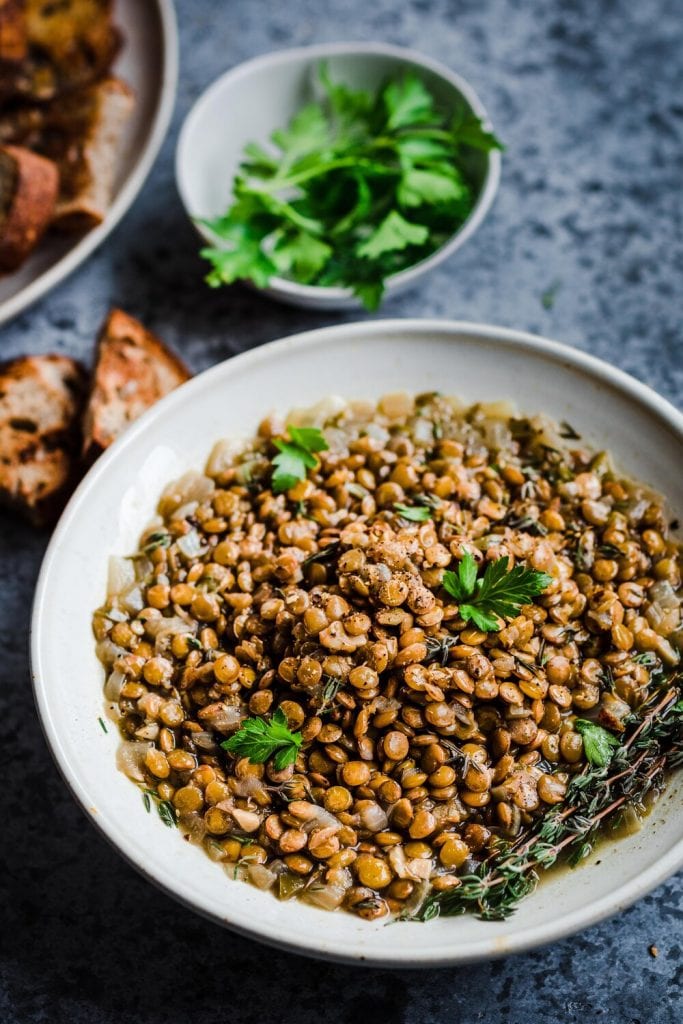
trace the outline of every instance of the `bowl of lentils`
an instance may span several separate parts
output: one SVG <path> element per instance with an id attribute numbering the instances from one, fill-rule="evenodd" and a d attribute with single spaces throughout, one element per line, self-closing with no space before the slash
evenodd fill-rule
<path id="1" fill-rule="evenodd" d="M 124 443 L 137 461 L 112 453 L 88 476 L 61 525 L 72 547 L 89 542 L 76 529 L 80 510 L 107 499 L 93 478 L 118 489 L 118 540 L 101 545 L 101 565 L 86 573 L 92 637 L 83 680 L 94 715 L 85 741 L 82 704 L 76 699 L 70 742 L 95 772 L 86 778 L 68 761 L 78 797 L 97 809 L 95 821 L 154 880 L 218 919 L 260 937 L 324 955 L 384 962 L 451 962 L 545 941 L 624 905 L 674 868 L 681 856 L 678 767 L 683 759 L 680 545 L 668 471 L 678 415 L 653 401 L 643 387 L 587 357 L 512 331 L 417 322 L 346 326 L 303 335 L 218 367 L 162 404 Z M 46 563 L 36 604 L 39 705 L 50 736 L 52 704 L 44 653 L 49 617 L 75 601 L 86 615 L 85 597 L 56 570 L 74 551 L 57 539 Z M 225 392 L 264 395 L 263 415 L 225 411 Z M 556 378 L 540 409 L 531 384 L 541 364 L 552 366 Z M 352 356 L 360 345 L 378 385 L 372 395 Z M 300 382 L 295 409 L 281 407 L 282 380 Z M 66 595 L 46 606 L 46 573 Z M 443 389 L 450 366 L 460 394 Z M 631 409 L 631 428 L 617 415 L 626 403 Z M 643 431 L 654 444 L 642 458 Z"/>

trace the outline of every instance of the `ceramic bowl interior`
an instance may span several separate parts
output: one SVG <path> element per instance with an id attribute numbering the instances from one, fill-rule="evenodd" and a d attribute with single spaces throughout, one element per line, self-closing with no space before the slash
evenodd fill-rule
<path id="1" fill-rule="evenodd" d="M 94 824 L 139 871 L 181 901 L 218 922 L 262 940 L 316 956 L 366 963 L 411 966 L 449 964 L 516 951 L 558 938 L 625 907 L 683 864 L 683 772 L 671 785 L 638 834 L 603 847 L 577 870 L 552 873 L 509 921 L 486 924 L 471 917 L 433 920 L 424 924 L 366 922 L 343 912 L 330 914 L 294 901 L 282 903 L 246 884 L 230 880 L 223 869 L 145 810 L 140 791 L 114 766 L 118 738 L 113 724 L 105 735 L 97 721 L 105 712 L 102 668 L 96 658 L 90 624 L 92 611 L 104 601 L 108 554 L 130 554 L 151 517 L 163 486 L 189 468 L 201 468 L 217 438 L 248 436 L 267 412 L 311 405 L 323 397 L 372 398 L 397 390 L 450 392 L 468 401 L 510 398 L 522 413 L 544 412 L 570 422 L 593 446 L 610 449 L 618 465 L 669 496 L 672 513 L 683 510 L 683 481 L 680 469 L 683 416 L 639 382 L 580 352 L 535 337 L 499 328 L 434 321 L 378 321 L 332 327 L 285 339 L 234 358 L 202 374 L 159 403 L 96 463 L 69 504 L 50 544 L 39 581 L 33 615 L 32 662 L 37 703 L 47 739 L 66 782 Z"/>
<path id="2" fill-rule="evenodd" d="M 194 105 L 184 124 L 177 148 L 176 171 L 178 188 L 188 214 L 194 219 L 216 217 L 230 206 L 233 180 L 241 161 L 244 145 L 253 140 L 265 146 L 273 130 L 285 126 L 296 112 L 321 93 L 316 79 L 321 60 L 327 63 L 331 77 L 357 88 L 374 90 L 390 77 L 410 69 L 417 71 L 445 110 L 464 109 L 487 121 L 486 112 L 473 90 L 463 79 L 444 66 L 420 54 L 382 43 L 322 45 L 271 53 L 233 68 L 213 83 Z M 389 278 L 387 288 L 392 292 L 407 287 L 459 248 L 478 227 L 493 201 L 499 180 L 500 156 L 496 150 L 488 155 L 468 148 L 464 151 L 468 173 L 476 193 L 476 203 L 466 223 L 436 253 L 420 263 Z M 267 292 L 282 301 L 313 308 L 360 308 L 360 303 L 348 289 L 300 285 L 282 278 L 272 278 Z M 213 245 L 217 240 L 198 224 L 198 231 Z"/>

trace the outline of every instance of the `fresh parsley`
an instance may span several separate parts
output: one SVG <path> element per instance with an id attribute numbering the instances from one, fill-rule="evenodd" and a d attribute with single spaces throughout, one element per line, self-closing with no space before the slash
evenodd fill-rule
<path id="1" fill-rule="evenodd" d="M 470 552 L 466 552 L 459 564 L 457 572 L 447 570 L 444 574 L 443 585 L 447 592 L 458 600 L 460 616 L 465 621 L 472 621 L 481 631 L 492 631 L 501 629 L 501 619 L 514 617 L 523 605 L 529 603 L 533 597 L 543 592 L 552 582 L 552 577 L 544 573 L 518 565 L 508 571 L 509 559 L 505 556 L 489 563 L 486 568 L 483 577 L 478 577 L 478 566 Z"/>
<path id="2" fill-rule="evenodd" d="M 404 519 L 415 522 L 425 522 L 431 518 L 432 514 L 432 510 L 426 505 L 408 506 L 398 502 L 393 505 L 395 511 Z"/>
<path id="3" fill-rule="evenodd" d="M 236 733 L 220 745 L 229 752 L 249 759 L 253 763 L 264 763 L 272 757 L 275 768 L 280 770 L 295 762 L 302 742 L 301 732 L 293 733 L 288 728 L 286 715 L 279 707 L 270 720 L 258 717 L 247 719 Z"/>
<path id="4" fill-rule="evenodd" d="M 575 720 L 575 728 L 583 737 L 584 752 L 589 763 L 597 767 L 604 767 L 611 761 L 614 751 L 620 744 L 618 739 L 606 729 L 591 721 L 579 718 Z"/>
<path id="5" fill-rule="evenodd" d="M 224 215 L 202 222 L 216 238 L 216 246 L 203 249 L 201 254 L 212 265 L 206 281 L 215 288 L 245 278 L 265 288 L 272 276 L 280 275 L 304 284 L 350 287 L 370 310 L 379 306 L 387 277 L 424 259 L 445 243 L 470 215 L 475 198 L 467 168 L 472 150 L 488 151 L 501 147 L 497 139 L 472 115 L 461 109 L 452 116 L 441 110 L 425 83 L 413 72 L 391 80 L 373 94 L 332 81 L 324 65 L 318 72 L 324 98 L 301 109 L 285 128 L 272 133 L 268 149 L 253 143 L 246 145 L 241 165 L 233 183 L 233 203 Z"/>
<path id="6" fill-rule="evenodd" d="M 272 487 L 277 494 L 287 491 L 299 481 L 305 479 L 308 469 L 315 469 L 318 464 L 316 453 L 329 449 L 329 447 L 321 431 L 316 428 L 298 428 L 288 424 L 287 430 L 290 440 L 275 439 L 273 443 L 280 453 L 272 459 L 273 468 Z"/>

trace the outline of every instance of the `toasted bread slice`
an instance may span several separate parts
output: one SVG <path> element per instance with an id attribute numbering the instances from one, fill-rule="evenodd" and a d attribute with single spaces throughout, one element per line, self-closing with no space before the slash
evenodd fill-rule
<path id="1" fill-rule="evenodd" d="M 46 525 L 54 519 L 61 509 L 75 481 L 78 458 L 79 426 L 85 388 L 85 373 L 73 359 L 58 355 L 31 357 L 22 357 L 0 367 L 0 502 L 18 510 L 37 525 Z"/>
<path id="2" fill-rule="evenodd" d="M 4 22 L 7 39 L 5 46 L 0 40 L 0 97 L 6 100 L 25 99 L 42 103 L 94 82 L 107 73 L 120 46 L 120 35 L 112 23 L 112 0 L 59 0 L 53 3 L 46 0 L 3 0 L 6 8 L 4 20 L 0 6 L 0 32 Z"/>
<path id="3" fill-rule="evenodd" d="M 101 329 L 91 392 L 83 417 L 83 449 L 85 460 L 92 461 L 105 449 L 137 418 L 157 401 L 188 379 L 191 375 L 182 362 L 155 336 L 138 321 L 119 309 L 113 309 Z"/>
<path id="4" fill-rule="evenodd" d="M 8 62 L 10 67 L 26 59 L 28 51 L 28 39 L 25 0 L 0 0 L 0 62 Z"/>
<path id="5" fill-rule="evenodd" d="M 0 148 L 0 273 L 13 271 L 21 265 L 37 243 L 52 220 L 55 212 L 59 181 L 58 169 L 52 161 L 21 147 L 8 146 Z"/>
<path id="6" fill-rule="evenodd" d="M 89 230 L 104 219 L 112 199 L 121 137 L 134 106 L 134 93 L 125 83 L 115 78 L 108 78 L 90 89 L 83 101 L 80 118 L 74 118 L 71 128 L 65 131 L 59 151 L 55 153 L 60 172 L 61 188 L 55 212 L 54 226 L 64 230 Z M 81 101 L 81 93 L 70 98 L 76 103 Z M 80 129 L 77 133 L 73 130 L 80 121 Z"/>

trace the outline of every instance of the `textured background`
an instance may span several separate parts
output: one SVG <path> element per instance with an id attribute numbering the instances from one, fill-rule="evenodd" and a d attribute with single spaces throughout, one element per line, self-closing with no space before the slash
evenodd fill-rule
<path id="1" fill-rule="evenodd" d="M 195 238 L 182 213 L 173 184 L 173 146 L 182 117 L 203 88 L 226 67 L 269 49 L 326 40 L 374 38 L 414 46 L 450 64 L 474 84 L 507 146 L 501 192 L 485 225 L 467 247 L 418 290 L 386 304 L 386 315 L 433 315 L 494 322 L 544 333 L 604 356 L 680 404 L 683 399 L 681 336 L 683 96 L 681 8 L 674 0 L 374 0 L 287 0 L 178 0 L 183 69 L 173 131 L 140 200 L 108 242 L 72 279 L 0 333 L 1 355 L 59 349 L 89 360 L 97 326 L 111 302 L 123 305 L 176 345 L 195 371 L 267 340 L 337 319 L 279 307 L 238 288 L 210 294 L 204 287 Z M 677 1024 L 683 1017 L 683 878 L 674 879 L 618 918 L 562 943 L 524 956 L 450 971 L 397 973 L 326 966 L 265 949 L 204 922 L 140 880 L 87 824 L 55 772 L 33 713 L 25 652 L 31 594 L 47 538 L 0 517 L 0 682 L 4 824 L 0 848 L 1 933 L 0 1008 L 1 1024 L 89 1024 L 190 1022 L 354 1022 L 370 1012 L 380 1022 L 467 1024 Z M 548 291 L 555 297 L 546 309 L 541 298 Z"/>

